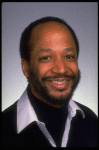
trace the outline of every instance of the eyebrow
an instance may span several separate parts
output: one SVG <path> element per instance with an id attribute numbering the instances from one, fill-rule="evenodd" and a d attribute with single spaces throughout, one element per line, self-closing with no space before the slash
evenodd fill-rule
<path id="1" fill-rule="evenodd" d="M 46 49 L 43 48 L 42 47 L 38 53 L 38 55 L 39 55 L 44 52 L 49 52 L 53 51 L 53 49 L 45 48 Z M 70 52 L 68 51 L 74 51 L 74 48 L 72 47 L 68 48 L 64 48 L 64 51 Z"/>
<path id="2" fill-rule="evenodd" d="M 47 49 L 42 48 L 41 50 L 40 48 L 40 52 L 39 50 L 38 55 L 41 53 L 46 52 L 50 52 L 54 49 L 45 48 Z"/>
<path id="3" fill-rule="evenodd" d="M 68 51 L 72 51 L 76 50 L 72 47 L 68 48 L 64 48 L 64 51 L 70 52 Z"/>

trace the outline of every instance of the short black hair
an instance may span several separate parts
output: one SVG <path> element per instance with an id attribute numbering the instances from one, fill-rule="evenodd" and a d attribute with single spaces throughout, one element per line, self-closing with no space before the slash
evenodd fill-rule
<path id="1" fill-rule="evenodd" d="M 76 35 L 74 31 L 64 20 L 57 17 L 47 16 L 48 17 L 44 17 L 37 20 L 29 24 L 22 33 L 21 36 L 20 42 L 20 46 L 19 51 L 20 49 L 20 56 L 22 60 L 22 58 L 25 59 L 28 63 L 30 59 L 30 54 L 31 48 L 29 42 L 31 36 L 31 32 L 34 27 L 39 24 L 48 22 L 53 21 L 55 21 L 65 25 L 70 31 L 74 39 L 76 45 L 77 51 L 77 57 L 79 54 L 79 43 Z"/>

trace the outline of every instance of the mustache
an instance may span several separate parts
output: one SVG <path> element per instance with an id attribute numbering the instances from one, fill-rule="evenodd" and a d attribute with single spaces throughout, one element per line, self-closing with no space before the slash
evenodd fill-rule
<path id="1" fill-rule="evenodd" d="M 64 75 L 58 74 L 54 76 L 47 76 L 42 78 L 42 81 L 55 79 L 62 78 L 75 79 L 77 77 L 74 75 Z"/>

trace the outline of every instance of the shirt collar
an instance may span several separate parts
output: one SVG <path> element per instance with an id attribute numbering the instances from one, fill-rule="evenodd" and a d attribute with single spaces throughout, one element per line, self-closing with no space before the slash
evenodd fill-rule
<path id="1" fill-rule="evenodd" d="M 39 122 L 39 121 L 33 107 L 32 106 L 29 100 L 27 93 L 27 89 L 26 89 L 18 101 L 17 106 L 17 133 L 19 133 L 26 127 L 31 123 L 35 121 Z M 78 105 L 72 100 L 70 100 L 68 107 L 68 114 L 71 118 L 75 116 L 76 114 L 76 110 L 80 110 L 78 111 L 82 114 L 83 118 L 85 117 L 84 113 Z"/>

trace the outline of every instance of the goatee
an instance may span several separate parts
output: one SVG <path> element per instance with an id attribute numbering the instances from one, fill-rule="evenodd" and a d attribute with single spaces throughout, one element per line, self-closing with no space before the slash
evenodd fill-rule
<path id="1" fill-rule="evenodd" d="M 41 81 L 41 82 L 39 80 L 37 76 L 38 75 L 34 73 L 33 70 L 30 70 L 29 72 L 29 76 L 28 80 L 30 84 L 31 83 L 33 87 L 37 94 L 38 94 L 44 98 L 45 100 L 46 98 L 46 101 L 51 103 L 55 105 L 66 105 L 64 104 L 68 105 L 69 101 L 72 97 L 75 90 L 76 89 L 81 77 L 80 69 L 78 72 L 78 77 L 77 77 L 74 75 L 63 75 L 57 74 L 56 76 L 50 77 L 52 76 L 47 77 L 43 77 Z M 49 79 L 49 80 L 53 78 L 54 79 L 60 78 L 64 77 L 71 79 L 72 81 L 73 79 L 73 83 L 70 93 L 67 95 L 62 95 L 61 93 L 61 96 L 55 95 L 51 95 L 48 88 L 43 84 L 42 83 L 43 83 L 47 80 Z M 60 89 L 59 92 L 63 92 L 65 89 Z"/>

